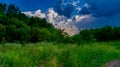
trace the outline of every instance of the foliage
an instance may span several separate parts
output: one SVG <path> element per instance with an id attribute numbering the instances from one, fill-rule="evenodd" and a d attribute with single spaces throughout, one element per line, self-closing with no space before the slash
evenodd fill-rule
<path id="1" fill-rule="evenodd" d="M 120 27 L 116 27 L 106 26 L 102 28 L 90 29 L 80 31 L 80 33 L 72 37 L 73 41 L 77 43 L 83 43 L 96 42 L 110 41 L 113 41 L 120 40 L 120 35 L 119 37 L 120 33 Z"/>
<path id="2" fill-rule="evenodd" d="M 62 35 L 63 32 L 59 31 L 59 30 L 54 28 L 52 24 L 48 23 L 45 18 L 31 17 L 29 17 L 22 13 L 21 12 L 19 9 L 19 8 L 12 4 L 7 5 L 5 4 L 0 3 L 0 39 L 1 37 L 0 41 L 1 43 L 4 37 L 5 41 L 10 42 L 18 42 L 16 43 L 21 42 L 19 43 L 24 42 L 34 42 L 47 41 L 51 42 L 52 41 L 60 41 L 62 42 L 64 38 Z"/>
<path id="3" fill-rule="evenodd" d="M 1 23 L 0 25 L 0 42 L 2 42 L 6 33 L 6 30 L 5 25 L 4 27 Z"/>

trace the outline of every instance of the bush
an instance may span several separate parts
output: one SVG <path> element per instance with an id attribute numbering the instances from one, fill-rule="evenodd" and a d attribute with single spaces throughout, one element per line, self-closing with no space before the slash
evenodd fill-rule
<path id="1" fill-rule="evenodd" d="M 0 24 L 0 42 L 2 42 L 5 37 L 6 31 L 6 29 L 4 25 Z"/>

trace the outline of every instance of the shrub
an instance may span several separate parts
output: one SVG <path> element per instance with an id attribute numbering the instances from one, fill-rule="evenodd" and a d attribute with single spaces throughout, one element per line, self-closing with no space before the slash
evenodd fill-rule
<path id="1" fill-rule="evenodd" d="M 6 31 L 6 29 L 4 25 L 0 24 L 0 42 L 2 42 L 5 37 Z"/>

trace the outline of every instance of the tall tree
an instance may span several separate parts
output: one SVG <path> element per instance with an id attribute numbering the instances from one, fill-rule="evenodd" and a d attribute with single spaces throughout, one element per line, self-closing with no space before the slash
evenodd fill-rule
<path id="1" fill-rule="evenodd" d="M 7 16 L 14 17 L 12 16 L 16 17 L 17 14 L 21 12 L 20 11 L 18 7 L 14 7 L 16 6 L 13 4 L 9 4 L 7 10 L 7 14 L 6 12 Z"/>
<path id="2" fill-rule="evenodd" d="M 7 7 L 7 5 L 5 4 L 0 3 L 0 12 L 5 12 Z"/>

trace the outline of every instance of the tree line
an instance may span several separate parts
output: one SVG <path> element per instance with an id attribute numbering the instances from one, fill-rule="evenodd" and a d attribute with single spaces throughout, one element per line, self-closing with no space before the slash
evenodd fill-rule
<path id="1" fill-rule="evenodd" d="M 96 42 L 103 42 L 108 41 L 106 42 L 111 41 L 119 41 L 120 39 L 120 27 L 118 26 L 114 27 L 110 26 L 105 26 L 101 28 L 89 29 L 80 31 L 80 33 L 72 37 L 73 41 L 77 43 L 83 43 Z"/>

